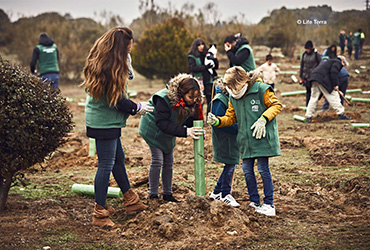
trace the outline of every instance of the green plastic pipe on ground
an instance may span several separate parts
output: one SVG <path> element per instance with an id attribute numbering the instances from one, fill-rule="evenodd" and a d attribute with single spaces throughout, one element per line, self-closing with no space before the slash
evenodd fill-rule
<path id="1" fill-rule="evenodd" d="M 293 117 L 295 121 L 296 120 L 303 122 L 306 122 L 306 118 L 298 115 L 294 115 Z"/>
<path id="2" fill-rule="evenodd" d="M 362 98 L 360 98 L 352 97 L 351 101 L 354 102 L 368 102 L 366 103 L 370 102 L 370 99 Z"/>
<path id="3" fill-rule="evenodd" d="M 95 139 L 93 138 L 89 138 L 89 151 L 88 155 L 91 156 L 95 156 L 96 147 L 95 144 Z"/>
<path id="4" fill-rule="evenodd" d="M 295 95 L 306 94 L 306 90 L 303 90 L 299 91 L 285 92 L 281 93 L 281 96 L 290 96 Z"/>
<path id="5" fill-rule="evenodd" d="M 297 74 L 297 71 L 280 71 L 279 74 Z"/>
<path id="6" fill-rule="evenodd" d="M 370 127 L 370 123 L 353 123 L 352 122 L 351 127 L 360 127 L 358 128 L 366 127 Z"/>
<path id="7" fill-rule="evenodd" d="M 76 184 L 76 183 L 72 185 L 72 192 L 77 194 L 90 195 L 94 196 L 94 185 L 78 184 Z M 121 190 L 117 187 L 108 187 L 108 190 L 107 197 L 116 198 L 122 198 L 123 195 Z"/>
<path id="8" fill-rule="evenodd" d="M 204 149 L 204 139 L 202 134 L 197 140 L 194 140 L 194 162 L 195 184 L 195 195 L 200 196 L 205 196 L 205 170 Z M 199 127 L 203 128 L 203 121 L 201 120 L 197 120 L 192 122 L 194 127 Z"/>
<path id="9" fill-rule="evenodd" d="M 346 93 L 362 93 L 362 89 L 348 89 L 347 88 Z"/>
<path id="10" fill-rule="evenodd" d="M 307 110 L 307 107 L 305 106 L 299 106 L 299 108 L 305 111 Z"/>

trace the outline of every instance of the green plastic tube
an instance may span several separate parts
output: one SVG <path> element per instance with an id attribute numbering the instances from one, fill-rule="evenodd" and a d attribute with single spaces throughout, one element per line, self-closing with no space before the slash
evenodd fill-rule
<path id="1" fill-rule="evenodd" d="M 72 185 L 72 192 L 77 194 L 90 195 L 94 196 L 94 185 L 78 184 L 76 184 L 76 183 Z M 116 198 L 121 198 L 123 195 L 121 190 L 117 187 L 108 187 L 107 197 Z"/>
<path id="2" fill-rule="evenodd" d="M 352 97 L 351 101 L 354 102 L 368 102 L 366 103 L 370 102 L 370 99 L 362 98 L 360 98 Z"/>
<path id="3" fill-rule="evenodd" d="M 347 88 L 346 93 L 362 93 L 362 89 L 348 89 Z"/>
<path id="4" fill-rule="evenodd" d="M 93 138 L 89 138 L 89 156 L 95 156 L 96 147 L 95 144 L 95 139 Z"/>
<path id="5" fill-rule="evenodd" d="M 370 127 L 370 123 L 353 123 L 352 122 L 351 127 L 360 127 L 358 128 L 366 127 Z"/>
<path id="6" fill-rule="evenodd" d="M 299 108 L 305 111 L 307 110 L 307 107 L 305 106 L 299 106 Z"/>
<path id="7" fill-rule="evenodd" d="M 296 120 L 303 122 L 306 122 L 306 118 L 298 115 L 294 115 L 293 117 L 295 121 Z"/>
<path id="8" fill-rule="evenodd" d="M 303 90 L 299 91 L 285 92 L 281 93 L 281 96 L 288 96 L 297 95 L 306 94 L 306 90 Z"/>
<path id="9" fill-rule="evenodd" d="M 205 188 L 205 171 L 204 150 L 204 139 L 202 134 L 197 140 L 194 140 L 194 162 L 195 184 L 195 195 L 200 196 L 205 196 L 206 191 Z M 197 120 L 192 122 L 194 127 L 199 127 L 203 128 L 203 121 L 201 120 Z"/>
<path id="10" fill-rule="evenodd" d="M 280 71 L 279 74 L 295 74 L 293 75 L 297 74 L 297 71 Z"/>

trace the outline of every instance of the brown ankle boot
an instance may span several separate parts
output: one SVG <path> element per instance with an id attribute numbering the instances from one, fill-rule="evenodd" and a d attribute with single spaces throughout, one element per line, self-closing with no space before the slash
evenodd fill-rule
<path id="1" fill-rule="evenodd" d="M 127 213 L 128 214 L 134 214 L 137 212 L 139 212 L 147 208 L 147 206 L 140 202 L 139 196 L 131 189 L 130 189 L 125 193 L 123 195 L 123 206 L 124 206 Z"/>
<path id="2" fill-rule="evenodd" d="M 114 209 L 110 206 L 107 205 L 107 209 L 105 209 L 101 206 L 96 203 L 95 204 L 95 205 L 93 213 L 93 219 L 92 223 L 93 225 L 102 227 L 104 226 L 113 227 L 114 225 L 114 223 L 110 220 L 109 216 L 114 214 Z"/>

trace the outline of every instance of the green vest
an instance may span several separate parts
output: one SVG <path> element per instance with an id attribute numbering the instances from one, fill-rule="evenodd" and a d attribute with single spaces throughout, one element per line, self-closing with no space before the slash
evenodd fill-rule
<path id="1" fill-rule="evenodd" d="M 264 93 L 268 88 L 272 89 L 270 85 L 256 81 L 247 92 L 243 98 L 239 99 L 229 98 L 234 108 L 238 124 L 238 131 L 237 140 L 242 159 L 249 158 L 277 156 L 281 154 L 279 140 L 277 123 L 276 118 L 273 119 L 266 124 L 266 136 L 261 139 L 257 139 L 253 137 L 251 127 L 261 116 L 266 109 L 263 99 Z"/>
<path id="2" fill-rule="evenodd" d="M 87 127 L 94 128 L 120 128 L 126 126 L 126 121 L 130 114 L 121 112 L 114 108 L 110 107 L 105 97 L 101 96 L 99 100 L 96 100 L 89 95 L 87 95 L 85 109 L 85 122 Z"/>
<path id="3" fill-rule="evenodd" d="M 51 72 L 59 72 L 58 62 L 57 53 L 57 46 L 54 44 L 50 46 L 37 45 L 36 47 L 39 49 L 40 52 L 39 57 L 39 61 L 38 65 L 40 74 L 41 75 Z"/>
<path id="4" fill-rule="evenodd" d="M 361 36 L 360 32 L 356 32 L 355 34 L 354 32 L 353 39 L 353 44 L 354 46 L 359 45 L 360 45 L 360 36 Z"/>
<path id="5" fill-rule="evenodd" d="M 244 49 L 248 49 L 250 51 L 250 55 L 249 56 L 240 66 L 247 72 L 251 71 L 256 69 L 255 61 L 254 60 L 253 51 L 251 47 L 247 44 L 244 44 L 236 51 L 235 55 L 237 56 L 240 51 Z M 237 66 L 235 65 L 234 65 L 232 66 Z"/>
<path id="6" fill-rule="evenodd" d="M 141 137 L 145 140 L 148 145 L 152 147 L 161 149 L 166 154 L 171 152 L 174 148 L 176 144 L 176 136 L 173 136 L 162 131 L 157 127 L 155 120 L 155 110 L 152 112 L 150 112 L 144 116 L 142 116 L 140 121 L 139 128 L 139 133 Z M 154 94 L 154 95 L 149 101 L 149 105 L 155 107 L 153 100 L 154 96 L 157 96 L 165 100 L 168 106 L 171 111 L 170 121 L 174 123 L 179 123 L 177 122 L 178 114 L 178 109 L 172 110 L 173 108 L 167 95 L 168 91 L 167 89 L 163 89 Z"/>
<path id="7" fill-rule="evenodd" d="M 212 127 L 212 136 L 213 158 L 214 161 L 226 164 L 239 164 L 240 157 L 237 142 L 237 135 L 231 134 L 226 132 L 219 128 Z M 228 108 L 228 102 L 229 98 L 223 93 L 219 93 L 214 97 L 213 102 L 217 100 L 221 101 Z"/>
<path id="8" fill-rule="evenodd" d="M 195 60 L 196 64 L 196 66 L 200 66 L 203 65 L 201 61 L 200 57 L 196 57 L 193 55 L 188 55 L 188 57 L 193 58 Z M 202 79 L 203 77 L 201 72 L 200 72 L 192 72 L 193 77 L 197 78 L 199 80 L 204 80 Z M 214 75 L 210 74 L 210 83 L 213 83 L 214 79 L 213 80 L 213 76 Z"/>

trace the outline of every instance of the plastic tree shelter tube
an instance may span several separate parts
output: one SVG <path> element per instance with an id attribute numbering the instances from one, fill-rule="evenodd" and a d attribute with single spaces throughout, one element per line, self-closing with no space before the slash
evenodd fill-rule
<path id="1" fill-rule="evenodd" d="M 200 135 L 198 140 L 194 140 L 194 162 L 195 184 L 195 195 L 200 196 L 205 196 L 205 170 L 204 149 L 204 140 L 203 135 Z M 194 127 L 199 127 L 203 128 L 203 121 L 201 120 L 197 120 L 192 122 Z"/>
<path id="2" fill-rule="evenodd" d="M 294 115 L 293 117 L 295 121 L 296 120 L 303 122 L 306 122 L 306 118 L 298 115 Z"/>
<path id="3" fill-rule="evenodd" d="M 90 195 L 94 196 L 94 185 L 78 184 L 76 184 L 76 183 L 72 185 L 72 192 L 78 194 Z M 108 187 L 108 190 L 107 197 L 117 198 L 121 198 L 123 195 L 121 190 L 117 187 Z"/>

